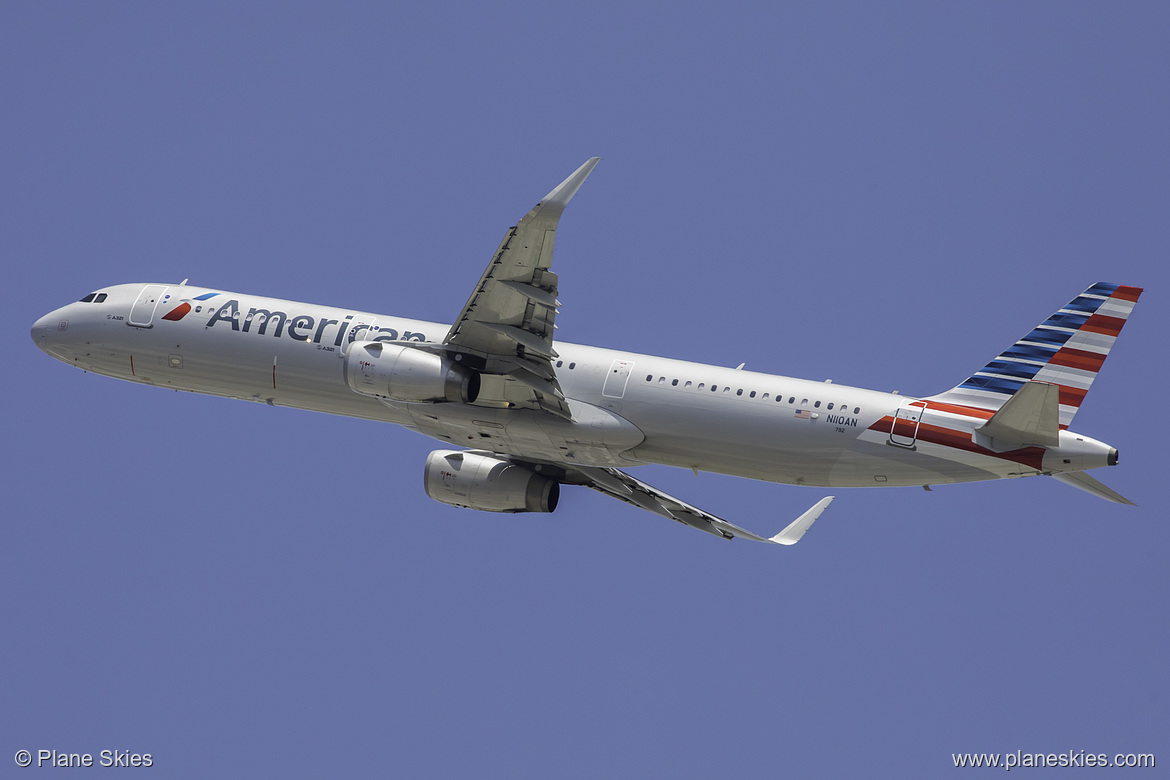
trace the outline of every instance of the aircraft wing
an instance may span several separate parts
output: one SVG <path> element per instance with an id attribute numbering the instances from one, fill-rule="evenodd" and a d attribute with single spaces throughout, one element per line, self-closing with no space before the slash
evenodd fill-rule
<path id="1" fill-rule="evenodd" d="M 738 537 L 760 542 L 790 545 L 797 543 L 834 497 L 825 497 L 775 536 L 761 537 L 659 490 L 615 468 L 569 466 L 566 482 L 581 484 L 633 505 L 708 533 L 728 539 Z"/>
<path id="2" fill-rule="evenodd" d="M 557 224 L 565 208 L 601 158 L 591 158 L 539 202 L 520 222 L 508 231 L 476 287 L 445 338 L 444 345 L 481 361 L 483 374 L 479 403 L 494 403 L 511 408 L 540 408 L 568 419 L 572 418 L 551 362 L 558 356 L 553 346 L 558 278 L 550 269 Z"/>

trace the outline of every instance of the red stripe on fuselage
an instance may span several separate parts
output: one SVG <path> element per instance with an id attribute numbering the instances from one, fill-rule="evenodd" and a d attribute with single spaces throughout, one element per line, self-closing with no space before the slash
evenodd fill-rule
<path id="1" fill-rule="evenodd" d="M 1018 463 L 1041 471 L 1045 449 L 1040 447 L 1027 447 L 1004 452 L 996 452 L 980 446 L 973 441 L 970 432 L 951 429 L 928 423 L 920 423 L 918 427 L 917 440 Z M 886 416 L 869 427 L 871 430 L 889 434 L 894 421 L 893 416 Z M 934 408 L 935 404 L 931 402 L 929 407 Z"/>

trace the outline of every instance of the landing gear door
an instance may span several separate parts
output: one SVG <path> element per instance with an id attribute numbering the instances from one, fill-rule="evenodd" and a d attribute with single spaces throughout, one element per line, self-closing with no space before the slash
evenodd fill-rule
<path id="1" fill-rule="evenodd" d="M 632 361 L 614 360 L 607 374 L 601 394 L 606 397 L 619 399 L 623 397 L 630 373 L 634 364 Z"/>
<path id="2" fill-rule="evenodd" d="M 915 445 L 922 414 L 924 410 L 923 406 L 904 405 L 897 410 L 890 433 L 890 442 L 898 446 L 911 447 Z"/>
<path id="3" fill-rule="evenodd" d="M 153 327 L 153 317 L 159 302 L 168 288 L 161 285 L 146 285 L 140 293 L 131 309 L 127 320 L 127 324 L 134 327 L 147 328 Z"/>

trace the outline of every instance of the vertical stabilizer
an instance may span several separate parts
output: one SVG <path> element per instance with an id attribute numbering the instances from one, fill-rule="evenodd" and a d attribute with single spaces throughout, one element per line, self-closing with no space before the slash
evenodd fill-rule
<path id="1" fill-rule="evenodd" d="M 1026 384 L 1033 382 L 1055 385 L 1058 391 L 1060 429 L 1068 427 L 1139 297 L 1142 288 L 1100 282 L 1087 289 L 958 386 L 925 400 L 998 410 Z"/>

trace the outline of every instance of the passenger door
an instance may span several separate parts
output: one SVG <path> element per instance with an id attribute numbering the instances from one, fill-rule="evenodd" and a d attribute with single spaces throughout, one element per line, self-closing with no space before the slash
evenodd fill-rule
<path id="1" fill-rule="evenodd" d="M 127 324 L 131 326 L 145 328 L 153 327 L 153 317 L 158 304 L 168 287 L 160 285 L 146 285 L 140 293 L 130 311 Z"/>
<path id="2" fill-rule="evenodd" d="M 890 433 L 890 442 L 898 446 L 911 447 L 915 445 L 918 429 L 924 409 L 922 406 L 904 405 L 897 410 Z"/>

